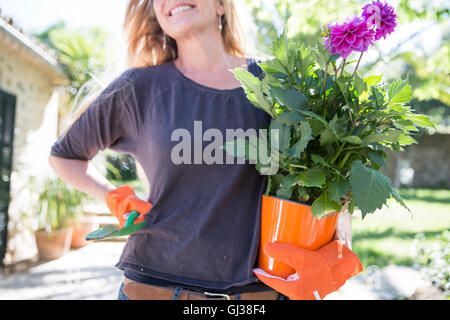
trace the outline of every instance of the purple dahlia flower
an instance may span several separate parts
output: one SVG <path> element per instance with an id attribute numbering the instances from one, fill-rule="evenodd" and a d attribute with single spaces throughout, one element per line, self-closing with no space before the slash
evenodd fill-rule
<path id="1" fill-rule="evenodd" d="M 365 19 L 355 16 L 347 18 L 345 22 L 341 24 L 336 22 L 333 24 L 331 23 L 327 25 L 328 29 L 331 29 L 329 35 L 325 40 L 324 44 L 330 52 L 332 54 L 339 54 L 342 58 L 346 59 L 353 51 L 364 52 L 368 50 L 369 45 L 373 45 L 375 32 L 369 28 Z"/>
<path id="2" fill-rule="evenodd" d="M 377 0 L 363 7 L 363 11 L 362 15 L 366 20 L 369 27 L 376 26 L 375 40 L 380 40 L 383 36 L 384 40 L 388 34 L 392 33 L 397 25 L 397 21 L 396 20 L 397 16 L 394 12 L 394 8 L 385 2 L 383 3 L 379 0 Z"/>

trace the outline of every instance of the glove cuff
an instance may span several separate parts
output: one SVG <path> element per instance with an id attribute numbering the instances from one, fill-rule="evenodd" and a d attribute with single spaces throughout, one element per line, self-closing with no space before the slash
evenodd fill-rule
<path id="1" fill-rule="evenodd" d="M 106 198 L 106 203 L 110 211 L 113 213 L 115 212 L 118 205 L 124 198 L 131 196 L 135 196 L 135 192 L 133 187 L 128 185 L 123 185 L 107 193 Z"/>

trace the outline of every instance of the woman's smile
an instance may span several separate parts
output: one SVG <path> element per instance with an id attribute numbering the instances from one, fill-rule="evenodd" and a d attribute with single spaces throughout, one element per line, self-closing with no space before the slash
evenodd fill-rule
<path id="1" fill-rule="evenodd" d="M 172 16 L 178 15 L 187 11 L 192 11 L 190 10 L 195 9 L 195 6 L 189 5 L 181 5 L 176 7 L 169 12 L 169 17 L 174 17 Z"/>

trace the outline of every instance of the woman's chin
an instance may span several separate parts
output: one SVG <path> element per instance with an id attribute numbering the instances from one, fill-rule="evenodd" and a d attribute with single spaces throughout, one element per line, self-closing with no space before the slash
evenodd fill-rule
<path id="1" fill-rule="evenodd" d="M 170 26 L 170 31 L 171 29 L 170 35 L 175 39 L 180 39 L 184 37 L 191 35 L 189 34 L 194 34 L 197 30 L 201 29 L 196 21 L 184 21 Z"/>

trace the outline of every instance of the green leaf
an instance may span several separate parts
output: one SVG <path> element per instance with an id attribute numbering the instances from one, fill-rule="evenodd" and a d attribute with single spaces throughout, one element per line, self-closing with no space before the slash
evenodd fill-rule
<path id="1" fill-rule="evenodd" d="M 403 89 L 406 84 L 406 81 L 402 80 L 396 80 L 398 81 L 394 81 L 389 87 L 388 92 L 389 101 L 402 89 Z"/>
<path id="2" fill-rule="evenodd" d="M 287 71 L 285 67 L 280 63 L 278 59 L 272 59 L 257 64 L 263 69 L 264 73 L 274 74 L 279 73 L 283 73 L 283 74 L 287 73 Z"/>
<path id="3" fill-rule="evenodd" d="M 261 81 L 251 73 L 246 70 L 242 68 L 236 68 L 232 70 L 232 71 L 236 78 L 244 85 L 249 89 L 254 92 L 257 92 L 261 90 Z"/>
<path id="4" fill-rule="evenodd" d="M 413 138 L 407 135 L 403 134 L 401 134 L 398 139 L 398 142 L 400 146 L 405 146 L 413 144 L 417 144 L 418 142 Z"/>
<path id="5" fill-rule="evenodd" d="M 282 105 L 287 107 L 291 109 L 305 108 L 306 98 L 303 93 L 293 88 L 288 90 L 280 87 L 271 86 L 270 92 L 272 96 L 276 98 Z"/>
<path id="6" fill-rule="evenodd" d="M 316 166 L 314 167 L 306 170 L 302 172 L 298 175 L 299 181 L 301 181 L 304 186 L 309 187 L 321 187 L 326 181 L 326 175 L 325 170 L 319 167 L 320 166 Z"/>
<path id="7" fill-rule="evenodd" d="M 379 87 L 373 86 L 371 87 L 371 91 L 372 95 L 369 98 L 370 100 L 375 101 L 376 105 L 377 108 L 379 109 L 383 107 L 385 102 L 385 98 Z"/>
<path id="8" fill-rule="evenodd" d="M 296 200 L 306 202 L 310 199 L 310 197 L 307 191 L 307 188 L 298 186 L 296 189 L 298 193 L 298 194 L 301 198 L 301 200 L 299 199 Z"/>
<path id="9" fill-rule="evenodd" d="M 404 131 L 418 131 L 418 130 L 414 125 L 414 123 L 410 120 L 399 120 L 393 122 L 393 125 L 397 128 Z"/>
<path id="10" fill-rule="evenodd" d="M 361 160 L 357 160 L 352 163 L 350 173 L 350 177 L 349 181 L 351 186 L 352 195 L 355 201 L 355 205 L 360 209 L 363 217 L 364 218 L 367 213 L 372 213 L 377 209 L 381 209 L 382 207 L 391 196 L 392 183 L 390 179 L 379 171 L 370 167 L 364 165 Z"/>
<path id="11" fill-rule="evenodd" d="M 316 65 L 315 56 L 314 58 L 313 52 L 310 47 L 305 44 L 306 43 L 301 42 L 297 51 L 298 52 L 298 56 L 297 58 L 294 62 L 298 72 L 299 72 L 302 78 L 302 79 L 306 79 L 313 74 L 313 70 Z"/>
<path id="12" fill-rule="evenodd" d="M 416 114 L 408 114 L 408 119 L 418 126 L 428 128 L 435 128 L 435 126 L 434 125 L 426 115 Z"/>
<path id="13" fill-rule="evenodd" d="M 352 198 L 349 205 L 348 210 L 349 213 L 352 214 L 354 213 L 355 203 L 353 198 Z"/>
<path id="14" fill-rule="evenodd" d="M 240 81 L 249 101 L 256 107 L 261 109 L 267 113 L 273 118 L 276 117 L 273 110 L 271 106 L 264 96 L 263 91 L 262 82 L 256 77 L 252 74 L 246 70 L 242 68 L 236 68 L 231 70 L 237 79 Z"/>
<path id="15" fill-rule="evenodd" d="M 336 167 L 329 163 L 322 157 L 318 155 L 313 154 L 311 155 L 311 159 L 315 164 L 319 164 L 323 166 L 331 169 L 335 171 L 339 176 L 343 177 L 343 176 L 339 169 L 336 168 Z"/>
<path id="16" fill-rule="evenodd" d="M 341 205 L 338 203 L 329 199 L 327 195 L 326 191 L 314 201 L 311 208 L 311 212 L 315 217 L 319 217 L 330 213 L 339 212 L 341 209 Z"/>
<path id="17" fill-rule="evenodd" d="M 278 173 L 274 175 L 270 175 L 271 179 L 271 187 L 270 191 L 272 194 L 276 194 L 276 189 L 277 191 L 280 187 L 281 189 L 281 185 L 285 177 L 280 173 Z"/>
<path id="18" fill-rule="evenodd" d="M 314 139 L 312 135 L 312 132 L 310 124 L 306 121 L 303 121 L 300 126 L 300 139 L 295 145 L 291 147 L 289 154 L 292 156 L 290 157 L 296 157 L 300 158 L 301 154 L 306 148 L 308 144 L 308 142 Z"/>
<path id="19" fill-rule="evenodd" d="M 318 155 L 314 154 L 313 154 L 310 156 L 312 161 L 316 164 L 320 164 L 324 166 L 329 167 L 334 169 L 335 168 L 330 164 L 322 157 Z"/>
<path id="20" fill-rule="evenodd" d="M 370 87 L 377 84 L 381 81 L 383 76 L 381 75 L 377 75 L 379 76 L 371 76 L 364 78 L 364 82 L 366 83 L 368 87 Z"/>
<path id="21" fill-rule="evenodd" d="M 330 120 L 329 126 L 332 130 L 332 132 L 337 136 L 335 137 L 340 137 L 344 135 L 346 132 L 349 121 L 346 120 L 344 116 L 340 117 L 336 114 L 335 115 L 331 121 Z"/>
<path id="22" fill-rule="evenodd" d="M 291 135 L 290 130 L 291 132 L 291 128 L 292 127 L 281 124 L 278 120 L 274 119 L 271 122 L 270 126 L 270 130 L 278 130 L 278 133 L 275 131 L 272 143 L 279 143 L 279 150 L 286 151 L 287 151 L 290 145 Z"/>
<path id="23" fill-rule="evenodd" d="M 226 151 L 226 153 L 233 157 L 242 158 L 246 159 L 251 161 L 258 162 L 258 150 L 257 145 L 255 145 L 248 140 L 244 138 L 236 138 L 236 139 L 228 141 L 222 146 L 220 148 Z"/>
<path id="24" fill-rule="evenodd" d="M 353 107 L 354 105 L 354 101 L 352 100 L 352 96 L 350 92 L 350 89 L 348 85 L 348 79 L 344 78 L 340 78 L 335 81 L 343 95 L 346 102 L 349 107 Z"/>
<path id="25" fill-rule="evenodd" d="M 400 135 L 404 132 L 400 130 L 389 130 L 384 132 L 378 133 L 374 133 L 368 136 L 363 138 L 364 142 L 367 143 L 376 143 L 384 141 L 388 141 L 389 142 L 394 143 L 398 141 Z"/>
<path id="26" fill-rule="evenodd" d="M 381 153 L 379 152 L 373 151 L 369 151 L 368 154 L 370 161 L 371 161 L 380 167 L 386 167 L 385 160 L 385 159 Z"/>
<path id="27" fill-rule="evenodd" d="M 406 204 L 398 193 L 396 189 L 393 187 L 391 187 L 391 193 L 395 200 L 410 212 L 412 211 L 407 207 L 407 205 Z"/>
<path id="28" fill-rule="evenodd" d="M 297 126 L 301 121 L 305 120 L 305 118 L 302 114 L 295 110 L 285 110 L 279 115 L 277 119 L 280 124 L 291 126 Z"/>
<path id="29" fill-rule="evenodd" d="M 320 121 L 316 119 L 311 119 L 311 118 L 307 120 L 309 123 L 311 127 L 312 131 L 312 135 L 315 137 L 316 137 L 320 135 L 324 129 L 324 125 Z"/>
<path id="30" fill-rule="evenodd" d="M 367 86 L 363 79 L 362 79 L 357 75 L 359 74 L 355 74 L 354 83 L 355 88 L 358 94 L 359 96 L 367 90 Z"/>
<path id="31" fill-rule="evenodd" d="M 329 128 L 332 133 L 335 134 L 335 132 L 334 130 L 327 121 L 326 119 L 319 115 L 313 112 L 305 110 L 299 109 L 298 111 L 306 116 L 319 120 L 321 123 L 325 125 L 325 127 Z"/>
<path id="32" fill-rule="evenodd" d="M 284 30 L 273 42 L 271 47 L 271 51 L 274 56 L 284 65 L 287 66 L 288 62 L 288 48 L 289 44 L 288 39 Z"/>
<path id="33" fill-rule="evenodd" d="M 298 183 L 298 179 L 297 175 L 292 174 L 288 174 L 284 179 L 281 185 L 281 188 L 278 189 L 276 194 L 277 196 L 285 199 L 290 200 L 293 190 L 293 186 L 297 181 Z"/>
<path id="34" fill-rule="evenodd" d="M 359 145 L 363 143 L 363 141 L 360 137 L 356 136 L 348 136 L 341 139 L 344 141 L 352 144 L 354 144 Z"/>
<path id="35" fill-rule="evenodd" d="M 272 188 L 272 181 L 273 177 L 272 175 L 268 175 L 267 178 L 267 184 L 265 194 L 267 196 L 269 196 L 271 188 Z"/>
<path id="36" fill-rule="evenodd" d="M 411 87 L 406 81 L 398 80 L 393 83 L 389 88 L 389 99 L 388 106 L 407 103 L 411 101 L 413 93 Z"/>
<path id="37" fill-rule="evenodd" d="M 327 64 L 328 63 L 330 59 L 330 55 L 328 50 L 324 45 L 320 44 L 318 44 L 314 51 L 317 63 L 318 63 L 321 69 L 325 69 Z"/>
<path id="38" fill-rule="evenodd" d="M 323 146 L 330 143 L 333 143 L 336 139 L 335 135 L 332 132 L 330 128 L 326 128 L 321 132 L 320 137 L 320 145 Z"/>
<path id="39" fill-rule="evenodd" d="M 341 199 L 341 197 L 345 195 L 350 189 L 350 184 L 339 176 L 337 176 L 335 180 L 332 181 L 329 187 L 329 195 L 330 199 L 337 202 L 338 203 L 340 203 Z"/>

